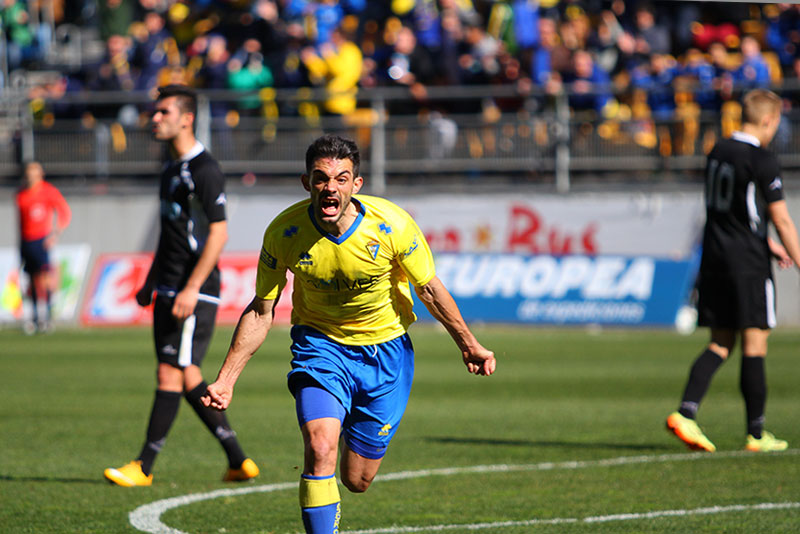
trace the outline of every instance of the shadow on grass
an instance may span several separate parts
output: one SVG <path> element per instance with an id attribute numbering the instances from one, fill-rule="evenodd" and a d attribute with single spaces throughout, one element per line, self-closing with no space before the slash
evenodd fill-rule
<path id="1" fill-rule="evenodd" d="M 673 450 L 674 448 L 661 443 L 655 444 L 629 444 L 623 443 L 589 442 L 547 441 L 519 440 L 506 439 L 478 438 L 438 437 L 426 437 L 425 441 L 436 443 L 453 444 L 476 445 L 519 446 L 542 448 L 553 447 L 583 449 L 607 449 L 641 451 L 660 451 Z"/>
<path id="2" fill-rule="evenodd" d="M 9 475 L 0 475 L 0 481 L 19 482 L 45 482 L 68 483 L 106 484 L 109 482 L 101 478 L 80 478 L 37 476 L 29 476 L 21 475 L 17 476 Z"/>

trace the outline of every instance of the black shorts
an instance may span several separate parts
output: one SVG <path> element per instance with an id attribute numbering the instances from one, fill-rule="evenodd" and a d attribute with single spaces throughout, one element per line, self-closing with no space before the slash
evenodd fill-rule
<path id="1" fill-rule="evenodd" d="M 206 354 L 213 333 L 217 309 L 217 304 L 199 300 L 195 308 L 194 314 L 182 322 L 177 320 L 171 314 L 174 298 L 157 294 L 154 306 L 153 319 L 154 338 L 157 357 L 159 362 L 182 368 L 192 365 L 200 366 Z"/>
<path id="2" fill-rule="evenodd" d="M 771 277 L 746 275 L 737 276 L 701 273 L 698 285 L 698 325 L 714 328 L 722 328 L 739 330 L 746 328 L 774 328 L 776 324 L 774 284 Z"/>
<path id="3" fill-rule="evenodd" d="M 45 246 L 45 238 L 36 240 L 22 241 L 20 245 L 20 255 L 24 271 L 29 274 L 33 274 L 49 270 L 50 266 L 48 251 Z"/>

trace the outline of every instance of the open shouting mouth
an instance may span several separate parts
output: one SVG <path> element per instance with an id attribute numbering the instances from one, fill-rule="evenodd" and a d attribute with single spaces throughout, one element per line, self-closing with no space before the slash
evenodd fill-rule
<path id="1" fill-rule="evenodd" d="M 340 202 L 338 198 L 334 196 L 320 198 L 319 204 L 321 212 L 324 217 L 335 217 L 339 213 L 340 207 Z"/>

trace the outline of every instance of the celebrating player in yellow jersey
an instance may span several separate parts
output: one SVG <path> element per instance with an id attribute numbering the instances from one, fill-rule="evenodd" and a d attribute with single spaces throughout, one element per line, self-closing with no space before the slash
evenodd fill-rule
<path id="1" fill-rule="evenodd" d="M 408 401 L 414 370 L 414 353 L 406 328 L 415 320 L 409 282 L 434 317 L 443 324 L 459 348 L 468 371 L 477 375 L 491 375 L 497 366 L 493 352 L 483 347 L 468 328 L 451 296 L 436 275 L 432 255 L 422 232 L 409 214 L 385 199 L 356 195 L 363 185 L 358 147 L 352 141 L 328 134 L 317 139 L 306 152 L 306 171 L 301 180 L 311 198 L 291 206 L 275 218 L 265 232 L 259 263 L 255 297 L 241 316 L 220 373 L 203 398 L 205 404 L 224 411 L 230 404 L 234 385 L 250 357 L 262 344 L 272 324 L 274 306 L 286 282 L 287 270 L 294 273 L 292 325 L 292 368 L 288 377 L 304 442 L 304 468 L 299 488 L 303 522 L 309 534 L 338 532 L 340 500 L 335 474 L 340 434 L 344 437 L 340 469 L 341 482 L 352 492 L 365 492 L 376 475 L 389 442 L 396 431 Z"/>

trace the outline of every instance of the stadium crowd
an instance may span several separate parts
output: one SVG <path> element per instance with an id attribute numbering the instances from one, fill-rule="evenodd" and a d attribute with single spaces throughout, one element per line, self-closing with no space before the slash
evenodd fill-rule
<path id="1" fill-rule="evenodd" d="M 583 0 L 397 0 L 374 2 L 363 0 L 113 0 L 67 2 L 55 2 L 55 23 L 96 27 L 105 47 L 104 57 L 36 88 L 36 96 L 51 97 L 83 90 L 150 90 L 162 84 L 180 82 L 202 89 L 327 88 L 332 96 L 318 110 L 301 106 L 277 110 L 265 104 L 270 92 L 233 102 L 214 102 L 212 114 L 220 117 L 231 111 L 247 115 L 320 113 L 345 116 L 357 110 L 357 88 L 406 87 L 411 99 L 391 105 L 389 111 L 398 114 L 439 108 L 441 112 L 480 111 L 487 102 L 432 102 L 427 95 L 431 86 L 514 84 L 524 93 L 540 95 L 538 105 L 548 105 L 551 96 L 566 90 L 572 111 L 603 118 L 649 116 L 655 118 L 681 115 L 681 104 L 692 103 L 694 112 L 719 111 L 737 90 L 769 85 L 800 74 L 800 9 L 797 5 L 706 2 L 663 2 Z M 45 69 L 50 37 L 41 18 L 34 27 L 23 0 L 3 0 L 2 18 L 9 68 Z M 495 100 L 489 104 L 499 111 L 521 105 L 520 100 Z M 86 109 L 56 105 L 56 116 L 80 115 Z M 97 115 L 119 114 L 119 108 L 91 109 Z"/>

